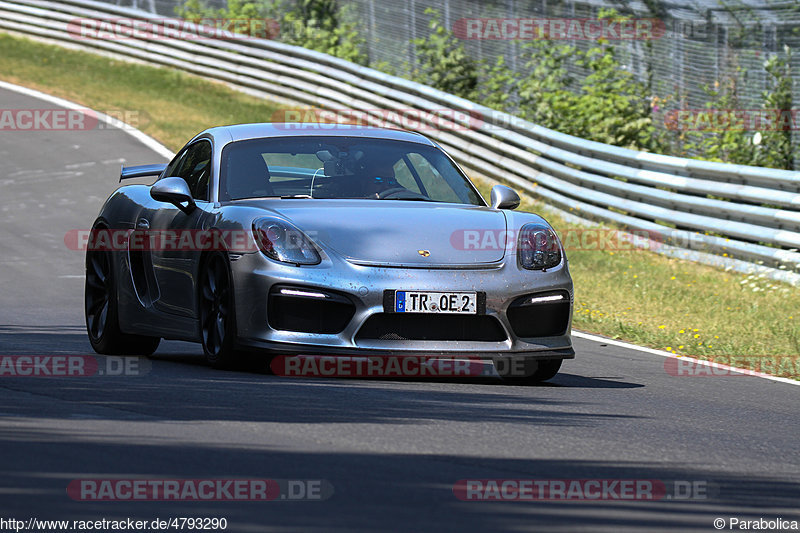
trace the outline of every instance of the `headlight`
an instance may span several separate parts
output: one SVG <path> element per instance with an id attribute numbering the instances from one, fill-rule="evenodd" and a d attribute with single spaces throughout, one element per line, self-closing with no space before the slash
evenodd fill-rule
<path id="1" fill-rule="evenodd" d="M 303 232 L 284 221 L 278 219 L 262 218 L 253 222 L 253 232 L 254 238 L 261 251 L 268 257 L 277 261 L 299 265 L 313 265 L 321 263 L 321 258 L 315 247 Z"/>
<path id="2" fill-rule="evenodd" d="M 527 224 L 520 229 L 517 250 L 518 264 L 523 268 L 531 270 L 543 270 L 556 267 L 561 261 L 561 247 L 557 237 L 552 229 L 542 224 Z"/>

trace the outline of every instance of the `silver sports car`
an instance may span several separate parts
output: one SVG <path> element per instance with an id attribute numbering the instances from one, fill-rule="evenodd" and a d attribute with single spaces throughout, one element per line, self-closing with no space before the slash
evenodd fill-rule
<path id="1" fill-rule="evenodd" d="M 535 382 L 554 377 L 564 359 L 574 357 L 570 334 L 573 288 L 564 251 L 552 227 L 537 214 L 514 212 L 520 198 L 508 186 L 494 186 L 488 206 L 457 164 L 431 140 L 412 132 L 357 126 L 306 124 L 248 124 L 208 129 L 191 140 L 169 164 L 122 168 L 121 178 L 158 177 L 152 185 L 122 185 L 105 203 L 87 239 L 85 310 L 88 333 L 93 348 L 101 354 L 154 353 L 161 338 L 201 342 L 209 363 L 224 367 L 241 353 L 292 354 L 465 357 L 491 360 L 503 378 Z"/>

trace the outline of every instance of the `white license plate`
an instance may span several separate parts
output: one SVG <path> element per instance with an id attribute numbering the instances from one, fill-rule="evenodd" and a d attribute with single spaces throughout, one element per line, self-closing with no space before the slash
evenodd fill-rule
<path id="1" fill-rule="evenodd" d="M 426 291 L 395 291 L 395 311 L 399 313 L 439 313 L 462 314 L 477 314 L 477 292 L 448 292 Z"/>

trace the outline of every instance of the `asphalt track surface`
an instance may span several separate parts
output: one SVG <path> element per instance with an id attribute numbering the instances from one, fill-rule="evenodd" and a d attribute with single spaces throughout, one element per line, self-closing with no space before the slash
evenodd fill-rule
<path id="1" fill-rule="evenodd" d="M 380 531 L 712 531 L 715 517 L 800 519 L 799 387 L 752 377 L 673 377 L 665 371 L 663 357 L 576 338 L 576 355 L 548 385 L 531 387 L 506 385 L 493 378 L 433 381 L 302 379 L 274 377 L 254 368 L 218 372 L 206 366 L 198 345 L 166 341 L 152 358 L 146 375 L 134 377 L 31 378 L 0 376 L 0 519 L 147 519 L 192 516 L 226 517 L 229 531 Z M 83 253 L 67 249 L 63 238 L 68 229 L 88 229 L 106 196 L 115 189 L 120 164 L 157 163 L 163 159 L 118 129 L 78 132 L 0 132 L 0 355 L 37 354 L 92 354 L 82 323 Z M 332 497 L 323 501 L 224 502 L 160 501 L 74 501 L 65 490 L 71 480 L 89 478 L 211 479 L 325 479 L 334 489 Z M 698 481 L 709 486 L 706 499 L 499 502 L 459 501 L 452 489 L 458 479 L 511 479 L 550 480 L 595 479 L 619 480 Z M 0 90 L 0 108 L 54 108 L 51 103 Z"/>

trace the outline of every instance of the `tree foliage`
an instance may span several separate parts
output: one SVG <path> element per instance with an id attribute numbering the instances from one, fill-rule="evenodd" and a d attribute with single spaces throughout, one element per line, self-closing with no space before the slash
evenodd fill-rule
<path id="1" fill-rule="evenodd" d="M 587 139 L 623 147 L 679 155 L 691 153 L 707 159 L 743 164 L 792 169 L 796 160 L 792 137 L 792 51 L 785 46 L 782 54 L 774 54 L 763 64 L 768 86 L 761 96 L 764 115 L 787 119 L 786 127 L 766 127 L 757 132 L 733 128 L 673 131 L 655 126 L 655 117 L 662 104 L 685 101 L 682 95 L 654 95 L 652 89 L 652 71 L 648 65 L 644 83 L 631 70 L 617 45 L 601 40 L 582 48 L 548 40 L 535 40 L 513 47 L 520 51 L 516 62 L 523 67 L 512 71 L 502 55 L 487 61 L 477 61 L 450 29 L 443 24 L 437 9 L 429 8 L 424 12 L 430 17 L 427 35 L 410 41 L 413 65 L 398 62 L 371 62 L 374 68 L 392 74 L 409 70 L 411 79 L 497 110 L 506 111 L 548 128 Z M 279 40 L 365 65 L 370 63 L 354 11 L 334 0 L 229 0 L 225 9 L 213 10 L 202 0 L 185 0 L 175 13 L 192 21 L 204 18 L 275 19 L 281 24 Z M 709 113 L 741 109 L 740 92 L 747 73 L 734 65 L 723 77 L 704 87 Z M 614 10 L 600 10 L 599 18 L 625 18 Z M 651 11 L 660 9 L 658 0 L 646 0 Z"/>
<path id="2" fill-rule="evenodd" d="M 366 65 L 369 60 L 364 50 L 364 40 L 358 31 L 358 26 L 351 10 L 346 7 L 340 7 L 335 0 L 228 0 L 226 8 L 215 10 L 208 7 L 204 0 L 185 0 L 183 4 L 176 8 L 176 15 L 189 20 L 199 20 L 205 18 L 244 19 L 274 19 L 280 24 L 279 40 L 286 43 L 322 52 L 359 64 Z"/>
<path id="3" fill-rule="evenodd" d="M 432 8 L 427 8 L 424 13 L 432 18 L 429 23 L 429 36 L 412 40 L 414 48 L 416 63 L 412 76 L 414 80 L 424 83 L 448 93 L 468 99 L 475 99 L 478 82 L 478 64 L 466 51 L 461 41 L 441 22 L 439 12 Z"/>

